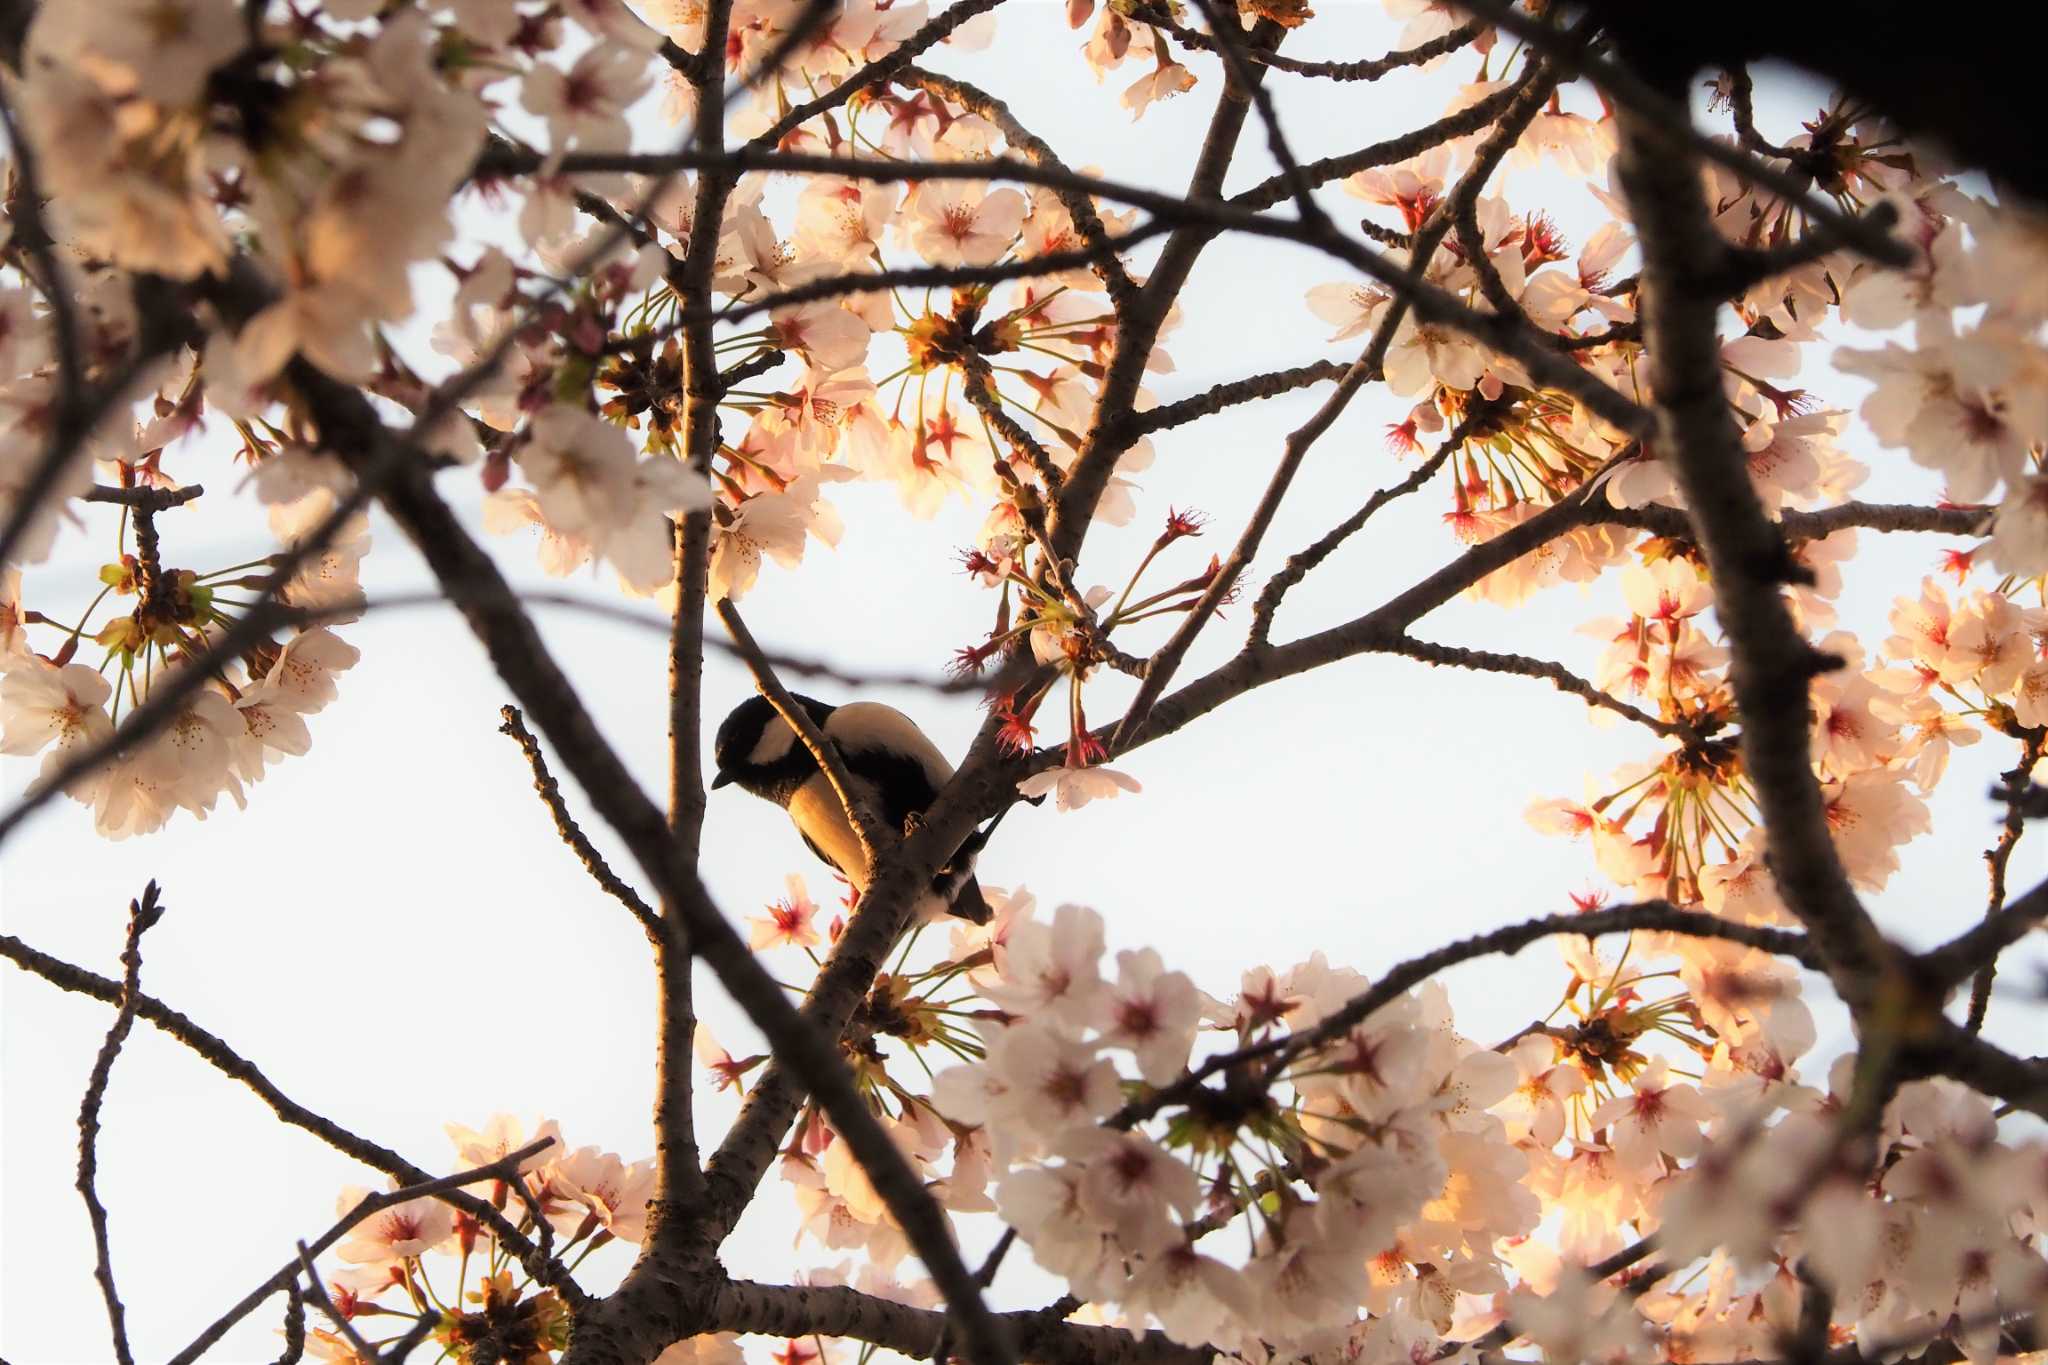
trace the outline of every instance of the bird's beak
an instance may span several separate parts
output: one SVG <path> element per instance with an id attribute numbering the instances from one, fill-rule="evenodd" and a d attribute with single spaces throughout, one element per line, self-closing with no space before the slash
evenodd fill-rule
<path id="1" fill-rule="evenodd" d="M 735 780 L 730 772 L 721 771 L 714 778 L 710 784 L 711 789 L 715 790 L 727 786 Z"/>

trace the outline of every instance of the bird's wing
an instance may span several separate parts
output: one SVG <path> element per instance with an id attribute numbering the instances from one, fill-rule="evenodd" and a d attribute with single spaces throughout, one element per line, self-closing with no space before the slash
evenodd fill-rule
<path id="1" fill-rule="evenodd" d="M 904 714 L 882 703 L 858 702 L 837 707 L 822 728 L 844 755 L 849 769 L 875 785 L 885 819 L 898 832 L 906 815 L 924 811 L 953 772 L 953 767 L 936 745 Z"/>
<path id="2" fill-rule="evenodd" d="M 880 749 L 907 755 L 915 759 L 935 790 L 952 776 L 953 766 L 923 731 L 906 715 L 892 707 L 876 702 L 856 702 L 836 707 L 822 728 L 849 757 L 854 753 Z"/>

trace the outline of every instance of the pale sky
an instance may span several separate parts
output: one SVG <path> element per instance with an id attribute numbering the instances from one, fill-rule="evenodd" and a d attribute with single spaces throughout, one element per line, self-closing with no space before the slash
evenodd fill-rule
<path id="1" fill-rule="evenodd" d="M 653 976 L 643 935 L 556 841 L 515 746 L 496 733 L 504 689 L 453 612 L 428 606 L 373 614 L 340 630 L 364 655 L 313 724 L 314 750 L 254 786 L 249 806 L 121 844 L 99 840 L 83 807 L 52 804 L 0 850 L 0 926 L 41 949 L 115 976 L 128 899 L 156 877 L 170 912 L 145 942 L 144 988 L 236 1045 L 291 1096 L 429 1169 L 454 1169 L 445 1121 L 479 1126 L 496 1111 L 558 1119 L 571 1146 L 595 1143 L 633 1160 L 649 1155 Z M 1146 790 L 1072 814 L 1019 808 L 983 857 L 982 881 L 1101 910 L 1113 949 L 1147 944 L 1225 998 L 1250 965 L 1287 966 L 1318 950 L 1369 975 L 1454 937 L 1567 906 L 1566 893 L 1601 885 L 1585 846 L 1536 835 L 1521 812 L 1661 747 L 1636 727 L 1589 725 L 1585 706 L 1541 683 L 1362 658 L 1254 694 L 1120 763 Z M 250 1094 L 141 1023 L 115 1069 L 103 1116 L 100 1186 L 138 1358 L 164 1358 L 331 1222 L 339 1189 L 382 1179 L 272 1117 Z M 0 1353 L 18 1365 L 110 1359 L 74 1171 L 78 1098 L 112 1010 L 0 966 Z M 956 500 L 933 522 L 912 521 L 887 487 L 838 485 L 846 539 L 793 574 L 769 566 L 742 606 L 764 644 L 856 669 L 932 671 L 986 629 L 993 601 L 953 570 L 981 517 Z M 990 53 L 934 52 L 925 62 L 993 89 L 1074 165 L 1170 190 L 1181 185 L 1220 82 L 1213 63 L 1196 63 L 1204 84 L 1132 126 L 1115 102 L 1135 67 L 1093 86 L 1057 3 L 1011 0 Z M 1345 276 L 1311 254 L 1271 241 L 1214 245 L 1189 284 L 1185 325 L 1166 342 L 1179 367 L 1151 384 L 1163 402 L 1250 373 L 1355 353 L 1304 307 L 1308 287 Z M 1212 515 L 1211 533 L 1162 569 L 1162 584 L 1226 550 L 1318 389 L 1163 435 L 1131 528 L 1092 534 L 1079 577 L 1118 588 L 1172 504 Z M 1937 833 L 1914 844 L 1877 908 L 1885 925 L 1923 946 L 1982 913 L 1984 850 L 2000 813 L 1983 795 L 2013 746 L 1995 736 L 1959 756 L 1933 802 Z M 664 785 L 664 635 L 547 610 L 544 631 L 609 737 L 651 790 Z M 1275 635 L 1282 640 L 1356 615 L 1429 573 L 1455 551 L 1434 490 L 1396 506 L 1288 598 Z M 1406 404 L 1369 389 L 1312 453 L 1249 584 L 1406 471 L 1380 441 Z M 1400 73 L 1371 88 L 1281 81 L 1279 107 L 1304 158 L 1345 150 L 1435 118 L 1476 60 L 1463 54 L 1433 74 Z M 704 876 L 731 919 L 752 915 L 800 871 L 821 903 L 836 889 L 777 809 L 730 790 L 711 799 Z M 1516 612 L 1460 600 L 1417 624 L 1421 638 L 1538 654 L 1590 673 L 1598 643 L 1574 630 L 1619 603 L 1611 579 L 1590 593 L 1555 587 Z M 223 451 L 209 446 L 171 464 L 209 497 L 161 520 L 168 562 L 210 569 L 272 548 Z M 1485 1042 L 1546 1012 L 1564 982 L 1554 946 L 1451 975 L 1460 1028 Z M 1844 622 L 1875 652 L 1892 595 L 1913 592 L 1944 540 L 1867 536 L 1842 600 Z M 771 1182 L 728 1249 L 734 1274 L 779 1278 L 841 1257 L 812 1243 L 792 1250 L 788 1191 Z M 1385 51 L 1398 33 L 1375 3 L 1329 3 L 1290 49 L 1347 58 Z M 871 692 L 911 712 L 957 760 L 979 720 L 972 699 Z M 112 544 L 113 517 L 99 508 L 27 585 L 89 578 Z M 379 520 L 364 582 L 372 598 L 426 587 L 424 571 L 396 531 Z M 1931 501 L 1936 481 L 1852 429 L 1850 447 L 1877 467 L 1864 496 Z M 2013 953 L 1989 1033 L 2036 1051 L 2027 953 Z M 1577 249 L 1589 219 L 1554 172 L 1509 171 L 1515 208 L 1552 207 Z M 240 1362 L 275 1357 L 281 1298 L 248 1319 L 212 1358 Z M 1057 1293 L 1020 1252 L 1006 1266 L 995 1300 L 1030 1307 Z M 751 688 L 744 671 L 716 656 L 707 667 L 707 729 Z M 1182 672 L 1193 678 L 1238 646 L 1243 605 L 1212 626 Z M 703 976 L 702 1014 L 737 1053 L 747 1029 Z M 523 539 L 492 543 L 520 585 L 551 590 Z M 2048 842 L 2033 834 L 2012 861 L 2015 893 L 2048 872 Z M 1847 1039 L 1841 1019 L 1820 1009 L 1821 1049 L 1801 1070 L 1815 1079 Z M 1789 134 L 1814 96 L 1761 101 L 1765 129 Z M 621 1247 L 586 1262 L 583 1283 L 603 1291 L 631 1259 Z M 1233 189 L 1271 169 L 1255 129 L 1245 135 Z M 1117 712 L 1129 683 L 1111 674 L 1090 688 L 1097 720 Z M 1806 385 L 1853 407 L 1857 383 L 1810 367 Z M 458 471 L 441 485 L 476 525 L 475 478 Z M 707 1148 L 733 1110 L 728 1096 L 699 1104 Z M 0 759 L 0 795 L 18 794 L 34 763 Z M 1323 201 L 1345 222 L 1367 209 L 1332 186 Z M 1118 641 L 1142 653 L 1166 638 L 1162 621 Z M 609 576 L 567 588 L 616 603 Z M 833 702 L 853 694 L 822 682 L 805 688 Z"/>

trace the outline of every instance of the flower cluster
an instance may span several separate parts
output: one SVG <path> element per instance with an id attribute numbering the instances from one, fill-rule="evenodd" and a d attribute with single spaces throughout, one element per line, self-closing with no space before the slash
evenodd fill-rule
<path id="1" fill-rule="evenodd" d="M 1876 1156 L 1859 1155 L 1842 1130 L 1856 1059 L 1842 1058 L 1819 1088 L 1797 1070 L 1815 1035 L 1793 979 L 1748 948 L 1700 958 L 1687 935 L 1637 933 L 1612 961 L 1585 940 L 1565 939 L 1568 988 L 1553 1015 L 1489 1049 L 1459 1035 L 1439 984 L 1395 996 L 1359 1021 L 1339 1016 L 1371 983 L 1318 956 L 1285 972 L 1254 969 L 1229 1005 L 1212 1000 L 1150 950 L 1122 952 L 1106 978 L 1101 917 L 1071 905 L 1041 920 L 1025 896 L 1009 897 L 969 979 L 992 1006 L 974 1060 L 938 1073 L 931 1094 L 961 1156 L 976 1152 L 976 1179 L 992 1171 L 996 1206 L 1046 1269 L 1138 1330 L 1153 1322 L 1188 1345 L 1218 1345 L 1249 1361 L 1340 1351 L 1445 1359 L 1502 1325 L 1557 1360 L 1590 1353 L 1611 1361 L 1761 1357 L 1798 1318 L 1799 1276 L 1815 1276 L 1837 1292 L 1839 1331 L 1863 1345 L 1928 1337 L 1959 1316 L 1972 1361 L 1995 1355 L 1999 1312 L 2031 1311 L 2048 1298 L 2048 1270 L 2032 1235 L 2047 1189 L 2040 1143 L 2002 1144 L 1983 1100 L 1948 1081 L 1908 1084 L 1886 1110 Z M 1600 1264 L 1655 1234 L 1664 1268 L 1637 1282 L 1601 1279 Z M 879 1227 L 850 1204 L 820 1231 L 831 1246 L 875 1246 Z M 935 1187 L 956 1210 L 986 1207 L 955 1166 Z M 1223 1035 L 1223 1049 L 1187 1065 L 1201 1026 Z"/>
<path id="2" fill-rule="evenodd" d="M 569 1310 L 554 1290 L 541 1285 L 489 1224 L 434 1196 L 420 1196 L 385 1206 L 355 1224 L 334 1250 L 343 1267 L 323 1275 L 325 1291 L 339 1313 L 374 1346 L 404 1336 L 423 1316 L 432 1323 L 432 1337 L 454 1361 L 547 1362 L 568 1343 Z M 608 1244 L 641 1242 L 654 1179 L 651 1162 L 629 1163 L 596 1147 L 568 1148 L 555 1121 L 543 1121 L 529 1135 L 517 1120 L 501 1113 L 479 1130 L 452 1123 L 446 1126 L 463 1171 L 492 1166 L 544 1140 L 548 1145 L 517 1162 L 517 1189 L 509 1180 L 487 1177 L 469 1188 L 532 1241 L 540 1238 L 545 1220 L 549 1251 L 571 1269 Z M 663 1365 L 738 1365 L 740 1354 L 728 1335 L 681 1341 L 660 1356 Z M 315 1327 L 307 1344 L 315 1357 L 348 1365 L 367 1365 L 342 1335 Z M 349 1187 L 335 1201 L 338 1215 L 351 1215 L 372 1192 Z"/>

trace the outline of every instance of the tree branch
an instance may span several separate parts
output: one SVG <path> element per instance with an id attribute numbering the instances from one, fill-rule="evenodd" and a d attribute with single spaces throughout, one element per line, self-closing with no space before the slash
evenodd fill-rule
<path id="1" fill-rule="evenodd" d="M 1970 929 L 1920 956 L 1920 969 L 1940 987 L 1953 987 L 1995 960 L 2002 951 L 2024 937 L 2048 918 L 2048 882 L 2043 882 L 2016 899 L 1997 906 Z"/>
<path id="2" fill-rule="evenodd" d="M 1659 900 L 1595 911 L 1545 916 L 1462 939 L 1391 967 L 1374 984 L 1322 1018 L 1313 1028 L 1283 1035 L 1204 1060 L 1175 1081 L 1121 1107 L 1103 1125 L 1126 1130 L 1171 1105 L 1186 1103 L 1202 1089 L 1204 1080 L 1253 1061 L 1264 1061 L 1263 1075 L 1268 1086 L 1295 1059 L 1344 1035 L 1379 1009 L 1451 966 L 1483 956 L 1514 953 L 1543 938 L 1571 934 L 1592 938 L 1613 933 L 1649 930 L 1731 940 L 1814 967 L 1822 961 L 1808 935 L 1731 921 L 1700 911 L 1682 909 Z"/>
<path id="3" fill-rule="evenodd" d="M 1605 709 L 1645 727 L 1662 736 L 1697 745 L 1701 736 L 1690 724 L 1665 721 L 1607 693 L 1558 664 L 1526 656 L 1436 644 L 1404 635 L 1382 647 L 1382 652 L 1393 653 L 1428 663 L 1549 680 L 1561 691 L 1582 698 L 1588 705 Z"/>
<path id="4" fill-rule="evenodd" d="M 1867 529 L 1882 532 L 1914 532 L 1972 536 L 1984 534 L 1995 509 L 1986 507 L 1881 504 L 1852 501 L 1813 511 L 1785 510 L 1776 523 L 1786 539 L 1795 542 L 1824 538 L 1843 529 Z M 1696 531 L 1685 511 L 1656 504 L 1624 509 L 1603 505 L 1589 517 L 1589 522 L 1629 526 L 1669 538 L 1693 540 Z"/>
<path id="5" fill-rule="evenodd" d="M 1585 39 L 1519 12 L 1508 0 L 1455 0 L 1459 6 L 1540 50 L 1572 74 L 1589 80 L 1614 97 L 1618 105 L 1673 140 L 1667 150 L 1691 163 L 1702 156 L 1765 188 L 1797 207 L 1811 222 L 1825 227 L 1838 241 L 1885 265 L 1909 265 L 1913 257 L 1906 244 L 1892 237 L 1885 222 L 1851 217 L 1810 193 L 1806 182 L 1745 150 L 1708 137 L 1695 129 L 1681 93 L 1658 89 L 1619 64 L 1592 54 Z M 1722 240 L 1711 232 L 1705 240 L 1719 248 Z M 1657 69 L 1665 63 L 1644 61 L 1645 69 Z"/>
<path id="6" fill-rule="evenodd" d="M 111 1260 L 107 1213 L 97 1194 L 97 1139 L 100 1129 L 100 1112 L 114 1063 L 131 1030 L 140 1002 L 141 938 L 164 914 L 156 881 L 150 881 L 139 900 L 131 901 L 125 946 L 121 958 L 124 969 L 115 1020 L 107 1032 L 92 1069 L 78 1115 L 79 1143 L 76 1187 L 87 1208 L 95 1250 L 95 1277 L 104 1300 L 115 1354 L 121 1365 L 134 1365 L 126 1330 L 126 1311 L 118 1293 Z"/>
<path id="7" fill-rule="evenodd" d="M 1243 196 L 1226 201 L 1199 187 L 1180 197 L 1077 173 L 1063 174 L 1011 158 L 956 162 L 879 161 L 742 150 L 712 157 L 699 153 L 571 153 L 559 159 L 563 170 L 659 173 L 683 169 L 743 171 L 752 169 L 831 174 L 885 183 L 939 180 L 1001 180 L 1072 188 L 1151 211 L 1171 223 L 1174 235 L 1147 284 L 1146 331 L 1126 318 L 1119 330 L 1119 345 L 1097 404 L 1098 415 L 1117 415 L 1109 430 L 1093 432 L 1076 469 L 1087 468 L 1090 451 L 1124 451 L 1133 439 L 1129 403 L 1165 312 L 1155 301 L 1174 297 L 1198 250 L 1171 251 L 1172 240 L 1207 241 L 1225 231 L 1300 243 L 1330 255 L 1407 299 L 1419 321 L 1447 326 L 1518 362 L 1537 384 L 1571 395 L 1613 428 L 1640 436 L 1653 425 L 1648 412 L 1615 388 L 1580 367 L 1559 349 L 1554 336 L 1532 328 L 1518 318 L 1473 309 L 1449 290 L 1415 279 L 1412 269 L 1348 237 L 1333 226 L 1275 218 L 1244 207 Z M 949 267 L 928 275 L 931 280 L 1002 278 L 1039 273 L 1054 257 L 1028 262 L 1034 269 Z M 720 313 L 732 317 L 806 296 L 800 288 Z M 878 288 L 897 271 L 861 277 L 863 288 Z M 1489 110 L 1497 114 L 1522 91 L 1511 86 Z M 1063 491 L 1061 505 L 1078 507 L 1082 500 L 1071 489 Z M 831 292 L 851 292 L 846 283 L 820 281 Z M 1060 264 L 1086 264 L 1094 258 L 1084 252 Z M 1086 501 L 1092 506 L 1101 489 L 1091 487 Z M 1116 240 L 1130 242 L 1136 231 Z"/>
<path id="8" fill-rule="evenodd" d="M 1517 92 L 1511 87 L 1495 92 L 1428 125 L 1345 154 L 1305 163 L 1301 171 L 1312 186 L 1320 186 L 1366 169 L 1403 162 L 1454 139 L 1478 132 L 1506 111 Z M 1279 203 L 1290 193 L 1285 178 L 1276 174 L 1231 197 L 1230 204 L 1243 209 L 1263 209 Z"/>
<path id="9" fill-rule="evenodd" d="M 381 494 L 381 500 L 468 620 L 499 675 L 553 743 L 557 753 L 687 928 L 693 948 L 712 967 L 735 1000 L 761 1026 L 777 1056 L 815 1096 L 901 1226 L 960 1321 L 969 1353 L 984 1365 L 1004 1365 L 1013 1355 L 951 1238 L 944 1214 L 870 1112 L 841 1060 L 836 1040 L 844 1018 L 828 1029 L 798 1011 L 717 910 L 669 834 L 668 821 L 638 787 L 543 643 L 495 564 L 461 525 L 431 485 L 429 470 L 407 463 Z M 624 1286 L 585 1327 L 600 1352 L 630 1341 L 657 1350 L 683 1335 L 690 1319 L 675 1309 L 668 1270 L 643 1258 Z M 378 462 L 395 442 L 361 394 L 296 361 L 289 372 L 329 439 L 354 462 Z M 893 941 L 914 895 L 911 882 L 883 903 L 891 918 L 861 935 L 875 962 Z M 928 858 L 930 839 L 905 840 L 905 861 Z M 643 1314 L 659 1298 L 666 1307 Z M 855 937 L 850 925 L 841 947 Z"/>
<path id="10" fill-rule="evenodd" d="M 1767 517 L 1747 474 L 1747 460 L 1723 390 L 1716 327 L 1719 296 L 1701 275 L 1712 267 L 1720 241 L 1708 218 L 1690 137 L 1625 104 L 1616 115 L 1622 136 L 1617 173 L 1629 203 L 1644 257 L 1643 290 L 1651 392 L 1656 394 L 1661 452 L 1677 479 L 1716 585 L 1716 610 L 1732 647 L 1731 679 L 1742 724 L 1742 754 L 1762 812 L 1771 870 L 1786 904 L 1814 936 L 1836 989 L 1858 1020 L 1883 982 L 1898 975 L 1901 955 L 1878 931 L 1851 888 L 1830 834 L 1811 758 L 1809 681 L 1837 663 L 1821 656 L 1796 629 L 1780 589 L 1797 578 L 1797 566 L 1780 530 Z"/>
<path id="11" fill-rule="evenodd" d="M 1466 442 L 1474 429 L 1493 414 L 1489 404 L 1483 413 L 1478 407 L 1468 412 L 1430 456 L 1401 482 L 1377 490 L 1362 508 L 1305 549 L 1289 557 L 1281 569 L 1270 578 L 1253 605 L 1249 641 L 1263 647 L 1269 639 L 1273 619 L 1285 595 L 1362 527 L 1381 507 L 1421 489 Z"/>
<path id="12" fill-rule="evenodd" d="M 930 1357 L 939 1342 L 946 1315 L 889 1300 L 842 1285 L 780 1286 L 735 1280 L 720 1288 L 715 1316 L 718 1330 L 786 1337 L 841 1337 L 876 1344 L 919 1360 Z M 1213 1357 L 1209 1349 L 1178 1345 L 1156 1330 L 1135 1336 L 1124 1328 L 1048 1321 L 1037 1311 L 1001 1313 L 999 1320 L 1016 1338 L 1021 1358 L 1053 1365 L 1202 1365 Z"/>
<path id="13" fill-rule="evenodd" d="M 1381 374 L 1391 341 L 1410 308 L 1408 298 L 1399 294 L 1387 306 L 1360 358 L 1310 420 L 1286 438 L 1278 467 L 1232 552 L 1173 635 L 1149 661 L 1140 688 L 1115 733 L 1117 746 L 1135 737 L 1201 629 L 1250 564 L 1310 446 L 1333 424 L 1366 381 Z M 1474 153 L 1473 162 L 1454 187 L 1448 200 L 1415 233 L 1409 285 L 1420 285 L 1429 261 L 1459 212 L 1468 207 L 1537 113 L 1557 82 L 1549 67 L 1539 62 L 1514 86 L 1515 96 L 1498 124 Z M 1327 229 L 1327 218 L 1314 220 Z"/>
<path id="14" fill-rule="evenodd" d="M 774 148 L 807 122 L 840 107 L 862 91 L 891 80 L 922 53 L 947 38 L 963 24 L 996 8 L 1004 0 L 959 0 L 930 19 L 883 58 L 857 70 L 833 88 L 793 108 L 746 145 L 751 149 Z"/>
<path id="15" fill-rule="evenodd" d="M 906 64 L 895 79 L 957 103 L 991 122 L 1001 131 L 1006 141 L 1032 163 L 1063 171 L 1069 169 L 1046 142 L 1023 124 L 1005 102 L 970 83 Z M 1110 234 L 1091 198 L 1081 191 L 1055 188 L 1055 194 L 1084 243 L 1094 254 L 1091 265 L 1119 314 L 1135 301 L 1138 288 L 1117 256 Z"/>
<path id="16" fill-rule="evenodd" d="M 857 786 L 836 745 L 821 731 L 804 707 L 782 685 L 730 598 L 718 601 L 716 610 L 731 636 L 759 691 L 793 730 L 827 776 L 859 841 L 870 872 L 875 867 L 879 850 L 892 841 Z"/>
<path id="17" fill-rule="evenodd" d="M 32 140 L 26 136 L 7 91 L 0 88 L 0 130 L 4 130 L 12 156 L 15 185 L 6 207 L 11 230 L 9 246 L 19 244 L 34 264 L 34 280 L 50 309 L 57 368 L 57 426 L 64 427 L 75 423 L 84 385 L 84 359 L 74 297 L 42 212 L 44 203 L 38 166 L 39 154 Z M 7 561 L 7 540 L 0 536 L 0 562 Z"/>
<path id="18" fill-rule="evenodd" d="M 202 496 L 206 492 L 202 485 L 192 484 L 173 488 L 158 488 L 143 484 L 130 487 L 94 486 L 81 495 L 83 502 L 119 505 L 139 511 L 159 512 L 184 505 Z"/>
<path id="19" fill-rule="evenodd" d="M 1215 385 L 1202 393 L 1134 415 L 1131 429 L 1139 436 L 1187 424 L 1236 405 L 1275 397 L 1325 382 L 1341 380 L 1351 367 L 1347 363 L 1325 360 Z"/>
<path id="20" fill-rule="evenodd" d="M 134 1013 L 184 1045 L 223 1074 L 248 1088 L 284 1122 L 313 1134 L 337 1150 L 386 1175 L 409 1183 L 434 1178 L 391 1150 L 367 1140 L 286 1096 L 263 1072 L 218 1037 L 149 995 L 136 993 Z M 0 934 L 0 957 L 66 991 L 83 994 L 110 1004 L 120 1004 L 124 985 L 36 950 L 13 936 Z M 542 1282 L 555 1285 L 573 1306 L 583 1303 L 585 1297 L 572 1280 L 556 1276 L 529 1241 L 488 1202 L 452 1192 L 444 1199 L 491 1229 L 504 1245 L 513 1249 L 529 1273 Z M 220 1339 L 232 1322 L 217 1322 L 171 1361 L 171 1365 L 189 1365 Z"/>
<path id="21" fill-rule="evenodd" d="M 558 834 L 601 888 L 627 908 L 641 924 L 652 940 L 659 941 L 667 932 L 661 920 L 631 887 L 618 878 L 570 813 L 557 780 L 548 769 L 540 743 L 525 726 L 519 708 L 508 704 L 500 707 L 500 732 L 513 739 L 525 754 L 533 775 L 535 789 L 552 818 Z"/>
<path id="22" fill-rule="evenodd" d="M 1488 26 L 1473 20 L 1415 47 L 1393 51 L 1380 58 L 1351 61 L 1310 61 L 1284 56 L 1276 52 L 1247 51 L 1249 61 L 1291 74 L 1343 82 L 1373 82 L 1399 69 L 1422 65 L 1469 45 Z M 1214 51 L 1217 43 L 1208 35 L 1167 21 L 1154 23 L 1190 49 Z"/>
<path id="23" fill-rule="evenodd" d="M 2005 907 L 2007 867 L 2012 854 L 2025 829 L 2025 814 L 2020 801 L 2009 798 L 2000 837 L 1993 848 L 1985 853 L 1989 886 L 1986 921 L 1997 918 Z M 1987 1013 L 2000 950 L 1994 949 L 1984 957 L 1973 980 L 1964 1030 L 1972 1035 L 1980 1032 Z M 2038 730 L 2023 739 L 2021 761 L 2004 775 L 2004 786 L 2008 793 L 2024 782 L 2042 753 L 2044 736 Z"/>

